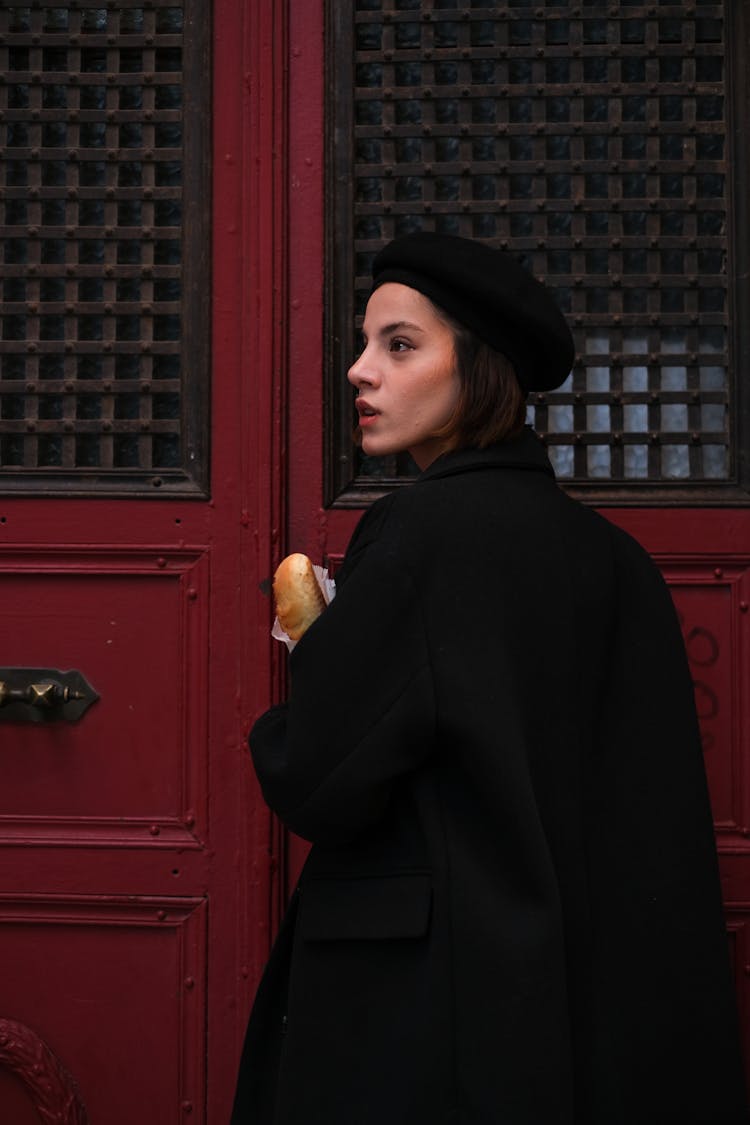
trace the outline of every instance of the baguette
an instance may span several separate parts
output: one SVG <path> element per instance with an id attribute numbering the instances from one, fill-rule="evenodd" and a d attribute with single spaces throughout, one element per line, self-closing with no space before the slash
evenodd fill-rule
<path id="1" fill-rule="evenodd" d="M 317 579 L 310 559 L 305 554 L 295 553 L 284 558 L 275 572 L 273 583 L 273 588 L 277 617 L 282 628 L 292 641 L 298 641 L 326 607 L 326 600 Z"/>

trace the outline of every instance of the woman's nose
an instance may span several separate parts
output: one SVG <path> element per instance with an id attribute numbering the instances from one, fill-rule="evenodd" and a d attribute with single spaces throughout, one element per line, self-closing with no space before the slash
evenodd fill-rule
<path id="1" fill-rule="evenodd" d="M 369 359 L 367 352 L 367 347 L 361 354 L 351 365 L 347 373 L 347 377 L 349 381 L 354 387 L 358 388 L 365 385 L 370 385 L 376 381 L 376 377 Z"/>

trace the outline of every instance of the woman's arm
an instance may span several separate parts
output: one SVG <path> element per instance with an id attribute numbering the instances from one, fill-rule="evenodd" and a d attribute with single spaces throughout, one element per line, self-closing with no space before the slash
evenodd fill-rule
<path id="1" fill-rule="evenodd" d="M 267 713 L 256 724 L 249 737 L 253 758 L 266 801 L 292 830 L 310 840 L 332 842 L 354 836 L 382 817 L 395 779 L 416 769 L 432 749 L 434 734 L 434 699 L 431 666 L 421 616 L 420 601 L 410 574 L 388 542 L 378 539 L 360 548 L 335 599 L 297 645 L 291 657 L 291 690 L 288 704 Z"/>

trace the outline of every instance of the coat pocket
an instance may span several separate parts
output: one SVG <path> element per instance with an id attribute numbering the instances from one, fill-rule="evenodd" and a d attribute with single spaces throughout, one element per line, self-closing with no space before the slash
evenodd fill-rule
<path id="1" fill-rule="evenodd" d="M 411 873 L 388 876 L 375 876 L 356 878 L 314 878 L 305 883 L 300 899 L 299 929 L 303 941 L 372 940 L 387 940 L 423 937 L 427 932 L 430 918 L 432 894 L 431 876 L 425 873 Z"/>

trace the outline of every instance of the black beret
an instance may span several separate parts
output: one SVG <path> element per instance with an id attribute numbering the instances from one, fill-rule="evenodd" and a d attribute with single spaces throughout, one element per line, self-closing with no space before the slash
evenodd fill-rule
<path id="1" fill-rule="evenodd" d="M 574 348 L 572 336 L 564 317 L 549 290 L 532 276 L 511 254 L 470 239 L 430 232 L 418 232 L 394 239 L 376 255 L 373 265 L 373 289 L 387 282 L 398 282 L 419 291 L 511 361 L 525 391 L 551 390 L 563 383 L 573 366 Z"/>

